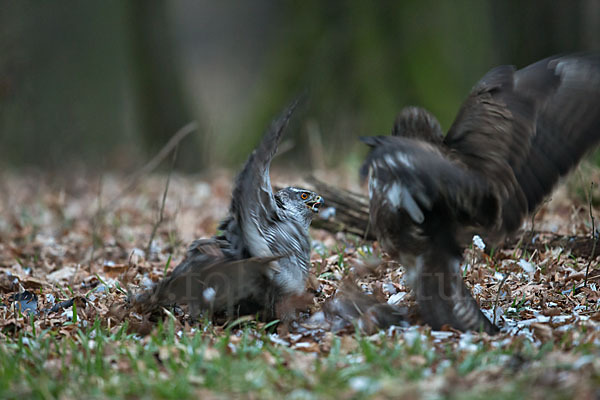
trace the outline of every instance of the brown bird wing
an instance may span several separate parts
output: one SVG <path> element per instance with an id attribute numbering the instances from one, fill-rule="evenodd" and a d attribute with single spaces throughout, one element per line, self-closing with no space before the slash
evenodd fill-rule
<path id="1" fill-rule="evenodd" d="M 397 116 L 391 134 L 393 136 L 399 136 L 407 138 L 415 138 L 427 141 L 431 143 L 440 144 L 443 142 L 444 135 L 440 125 L 436 118 L 428 111 L 420 107 L 412 106 L 403 108 Z"/>
<path id="2" fill-rule="evenodd" d="M 423 316 L 434 328 L 449 324 L 460 329 L 481 329 L 493 334 L 497 330 L 482 314 L 466 288 L 457 269 L 462 250 L 464 228 L 469 225 L 481 225 L 487 233 L 508 232 L 518 227 L 524 215 L 533 210 L 561 176 L 567 173 L 600 138 L 600 55 L 573 55 L 546 59 L 518 71 L 506 65 L 489 71 L 474 88 L 462 107 L 442 145 L 438 145 L 435 124 L 420 110 L 408 111 L 396 125 L 399 137 L 369 138 L 364 141 L 374 148 L 367 158 L 362 172 L 370 174 L 371 221 L 383 248 L 399 255 L 412 255 L 416 261 L 410 278 Z"/>
<path id="3" fill-rule="evenodd" d="M 497 67 L 488 72 L 474 88 L 460 110 L 444 142 L 467 167 L 483 174 L 500 189 L 502 203 L 501 224 L 496 229 L 505 234 L 519 227 L 523 217 L 534 209 L 551 190 L 559 177 L 565 175 L 600 138 L 600 53 L 550 57 L 517 71 L 511 66 Z"/>
<path id="4" fill-rule="evenodd" d="M 251 258 L 236 260 L 224 257 L 220 251 L 221 243 L 213 238 L 194 242 L 190 248 L 186 257 L 173 271 L 169 276 L 164 279 L 151 290 L 145 292 L 137 297 L 135 302 L 141 312 L 153 312 L 157 307 L 172 304 L 186 304 L 190 306 L 190 315 L 197 316 L 202 312 L 226 312 L 230 315 L 262 312 L 273 313 L 275 295 L 269 291 L 268 276 L 271 272 L 271 264 L 277 257 L 259 258 Z"/>
<path id="5" fill-rule="evenodd" d="M 363 142 L 372 147 L 372 151 L 368 155 L 361 170 L 363 178 L 369 175 L 369 187 L 371 202 L 381 207 L 385 206 L 392 214 L 406 212 L 415 224 L 425 223 L 427 213 L 431 211 L 436 204 L 440 204 L 453 212 L 453 218 L 471 224 L 488 225 L 495 219 L 497 207 L 495 199 L 484 176 L 442 153 L 439 147 L 426 142 L 410 138 L 394 136 L 362 137 Z M 393 220 L 387 220 L 390 224 Z"/>

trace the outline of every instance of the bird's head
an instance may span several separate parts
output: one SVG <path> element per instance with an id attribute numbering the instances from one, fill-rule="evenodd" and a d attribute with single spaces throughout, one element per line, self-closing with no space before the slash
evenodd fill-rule
<path id="1" fill-rule="evenodd" d="M 316 193 L 305 189 L 293 187 L 287 187 L 275 193 L 275 197 L 277 204 L 280 208 L 290 212 L 302 221 L 310 225 L 310 223 L 314 214 L 318 213 L 319 209 L 324 203 L 323 198 Z"/>

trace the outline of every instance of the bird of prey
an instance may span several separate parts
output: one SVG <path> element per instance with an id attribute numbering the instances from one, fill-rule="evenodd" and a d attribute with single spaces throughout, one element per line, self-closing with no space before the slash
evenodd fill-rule
<path id="1" fill-rule="evenodd" d="M 273 193 L 270 182 L 269 169 L 284 130 L 295 107 L 294 103 L 271 125 L 259 145 L 250 156 L 235 181 L 229 213 L 220 225 L 218 234 L 212 238 L 198 240 L 192 243 L 184 260 L 161 282 L 154 288 L 138 297 L 137 302 L 142 310 L 150 310 L 159 305 L 184 303 L 190 305 L 190 314 L 195 315 L 200 312 L 238 314 L 259 314 L 266 319 L 275 318 L 277 304 L 283 299 L 304 293 L 306 277 L 308 273 L 311 247 L 308 230 L 313 216 L 324 202 L 322 197 L 311 191 L 295 187 L 288 187 Z"/>
<path id="2" fill-rule="evenodd" d="M 518 228 L 527 214 L 532 212 L 551 191 L 558 179 L 568 173 L 600 139 L 600 54 L 555 55 L 518 70 L 511 66 L 499 66 L 490 71 L 474 86 L 445 137 L 436 118 L 423 108 L 411 107 L 403 109 L 397 118 L 391 136 L 369 137 L 360 139 L 372 148 L 361 170 L 362 177 L 368 177 L 371 226 L 385 251 L 398 259 L 407 269 L 408 282 L 415 292 L 422 318 L 436 330 L 446 324 L 462 330 L 482 330 L 492 334 L 498 330 L 482 313 L 463 282 L 459 269 L 463 249 L 475 232 L 494 244 Z"/>

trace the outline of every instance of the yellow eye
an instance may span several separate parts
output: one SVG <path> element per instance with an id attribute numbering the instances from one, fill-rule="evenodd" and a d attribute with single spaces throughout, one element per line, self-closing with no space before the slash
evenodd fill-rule
<path id="1" fill-rule="evenodd" d="M 304 200 L 308 199 L 309 196 L 308 193 L 305 192 L 301 194 L 301 198 Z"/>

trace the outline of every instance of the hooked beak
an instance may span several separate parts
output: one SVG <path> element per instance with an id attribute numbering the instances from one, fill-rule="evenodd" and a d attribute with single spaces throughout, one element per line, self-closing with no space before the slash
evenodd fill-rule
<path id="1" fill-rule="evenodd" d="M 320 196 L 316 196 L 314 199 L 306 203 L 308 208 L 312 210 L 313 212 L 318 213 L 319 211 L 319 207 L 323 205 L 324 203 L 324 201 L 322 197 Z"/>

